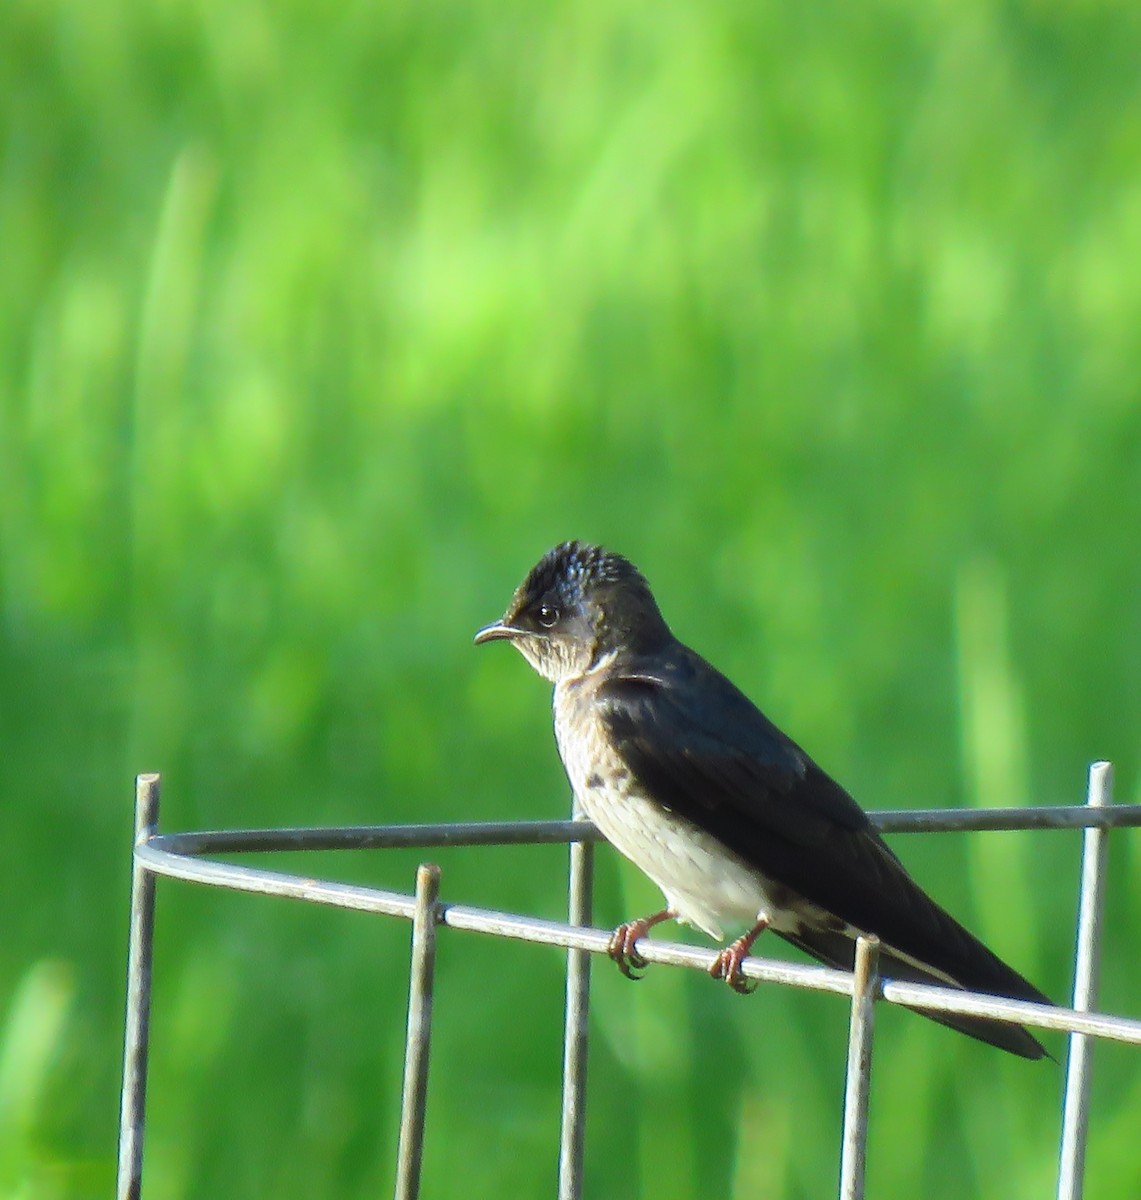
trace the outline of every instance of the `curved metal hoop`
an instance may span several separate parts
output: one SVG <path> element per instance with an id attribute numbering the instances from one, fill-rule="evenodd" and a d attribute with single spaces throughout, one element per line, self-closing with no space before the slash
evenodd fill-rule
<path id="1" fill-rule="evenodd" d="M 418 1195 L 426 1108 L 436 930 L 440 926 L 566 948 L 568 961 L 558 1198 L 581 1198 L 586 1104 L 586 1058 L 591 954 L 606 953 L 611 933 L 590 927 L 594 845 L 602 837 L 586 820 L 158 833 L 160 776 L 146 773 L 136 779 L 136 812 L 117 1200 L 140 1198 L 150 1013 L 155 881 L 161 875 L 244 892 L 287 897 L 413 921 L 408 1028 L 396 1188 L 396 1200 L 414 1200 Z M 1110 828 L 1141 826 L 1141 806 L 1112 806 L 1112 767 L 1099 761 L 1090 768 L 1088 800 L 1084 806 L 883 812 L 870 815 L 883 833 L 1084 828 L 1073 1008 L 1061 1008 L 879 978 L 876 939 L 860 939 L 854 973 L 750 956 L 741 969 L 750 979 L 849 996 L 852 1004 L 839 1198 L 863 1200 L 874 1004 L 878 1000 L 931 1011 L 977 1015 L 1070 1034 L 1057 1196 L 1061 1200 L 1081 1200 L 1093 1038 L 1141 1044 L 1141 1020 L 1095 1012 L 1107 837 Z M 569 843 L 569 922 L 563 923 L 439 901 L 439 867 L 421 865 L 413 894 L 393 892 L 212 860 L 208 855 L 263 851 L 467 847 Z M 643 938 L 636 949 L 649 962 L 706 971 L 717 951 Z"/>

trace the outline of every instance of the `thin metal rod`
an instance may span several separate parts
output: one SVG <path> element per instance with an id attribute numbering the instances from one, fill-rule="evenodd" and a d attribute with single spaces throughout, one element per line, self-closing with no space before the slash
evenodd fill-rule
<path id="1" fill-rule="evenodd" d="M 589 1000 L 591 957 L 584 949 L 570 948 L 567 952 L 562 1101 L 558 1188 L 558 1200 L 581 1200 L 586 1121 Z M 592 921 L 593 867 L 593 846 L 590 842 L 572 841 L 569 850 L 569 924 L 574 927 L 589 927 Z"/>
<path id="2" fill-rule="evenodd" d="M 1087 805 L 1015 808 L 888 811 L 869 813 L 869 817 L 878 830 L 884 833 L 907 833 L 993 831 L 1015 831 L 1037 829 L 1047 829 L 1135 827 L 1141 825 L 1141 805 L 1116 805 L 1107 810 L 1094 810 Z"/>
<path id="3" fill-rule="evenodd" d="M 577 840 L 602 841 L 602 835 L 590 822 L 579 820 L 511 821 L 183 832 L 160 835 L 155 840 L 156 848 L 186 855 L 276 851 L 425 848 L 453 846 L 550 844 Z M 1141 825 L 1141 805 L 1116 805 L 1106 811 L 1093 811 L 1089 805 L 1012 808 L 936 810 L 896 810 L 869 812 L 869 819 L 883 833 L 922 833 L 1135 826 Z"/>
<path id="4" fill-rule="evenodd" d="M 414 849 L 473 846 L 558 844 L 576 840 L 603 841 L 601 833 L 590 821 L 552 820 L 532 821 L 450 822 L 446 823 L 204 831 L 167 834 L 158 839 L 158 847 L 189 855 L 278 851 L 381 849 Z"/>
<path id="5" fill-rule="evenodd" d="M 416 901 L 404 894 L 193 858 L 156 849 L 152 843 L 136 850 L 136 857 L 153 873 L 252 893 L 290 897 L 348 909 L 412 918 Z M 1141 1020 L 987 996 L 949 988 L 884 979 L 881 996 L 887 1002 L 931 1011 L 988 1017 L 1045 1029 L 1082 1032 L 1126 1043 L 1141 1044 Z M 562 923 L 467 906 L 441 905 L 440 922 L 452 928 L 600 954 L 607 953 L 611 931 L 577 928 Z M 851 973 L 750 955 L 741 965 L 741 973 L 749 979 L 851 996 Z M 715 950 L 646 938 L 638 943 L 639 953 L 652 963 L 708 970 L 717 956 Z"/>
<path id="6" fill-rule="evenodd" d="M 175 854 L 149 844 L 136 850 L 136 858 L 142 861 L 152 873 L 193 882 L 244 892 L 298 899 L 330 906 L 411 919 L 416 911 L 415 899 L 406 893 L 398 893 L 367 887 L 322 880 L 259 868 L 253 868 Z"/>
<path id="7" fill-rule="evenodd" d="M 865 1176 L 869 1099 L 874 1027 L 874 1007 L 879 991 L 878 959 L 880 943 L 877 937 L 859 937 L 856 944 L 846 1082 L 841 1165 L 840 1200 L 863 1200 Z"/>
<path id="8" fill-rule="evenodd" d="M 152 979 L 155 889 L 155 877 L 141 860 L 139 851 L 156 831 L 159 815 L 160 775 L 142 774 L 136 777 L 135 802 L 135 830 L 129 934 L 126 1009 L 118 1157 L 117 1200 L 139 1200 L 141 1189 Z"/>
<path id="9" fill-rule="evenodd" d="M 423 864 L 418 869 L 416 879 L 416 906 L 413 919 L 407 1032 L 395 1194 L 396 1200 L 415 1200 L 419 1193 L 426 1107 L 433 995 L 440 868 L 433 864 Z"/>
<path id="10" fill-rule="evenodd" d="M 882 998 L 890 1003 L 924 1011 L 986 1017 L 1039 1029 L 1085 1033 L 1093 1036 L 1131 1044 L 1141 1044 L 1141 1020 L 1096 1013 L 1083 1013 L 1064 1007 L 990 997 L 980 993 L 959 992 L 949 988 L 906 983 L 885 979 L 882 985 Z"/>
<path id="11" fill-rule="evenodd" d="M 1106 856 L 1108 835 L 1105 829 L 1090 827 L 1084 834 L 1074 987 L 1072 1005 L 1076 1011 L 1086 1012 L 1096 1006 L 1100 963 Z M 1093 1043 L 1087 1034 L 1073 1032 L 1070 1036 L 1059 1167 L 1058 1200 L 1080 1200 L 1083 1195 Z M 1102 808 L 1112 805 L 1112 765 L 1106 762 L 1092 764 L 1089 775 L 1088 806 Z"/>

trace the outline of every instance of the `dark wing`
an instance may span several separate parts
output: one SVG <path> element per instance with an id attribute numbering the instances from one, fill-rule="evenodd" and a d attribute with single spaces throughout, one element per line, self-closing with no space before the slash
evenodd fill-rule
<path id="1" fill-rule="evenodd" d="M 945 912 L 916 884 L 852 798 L 758 710 L 733 684 L 697 655 L 677 642 L 669 654 L 651 664 L 633 663 L 626 672 L 615 672 L 597 693 L 604 721 L 619 753 L 641 785 L 664 806 L 713 835 L 767 877 L 847 923 L 877 936 L 888 946 L 950 977 L 965 988 L 1047 1003 L 1048 999 Z"/>

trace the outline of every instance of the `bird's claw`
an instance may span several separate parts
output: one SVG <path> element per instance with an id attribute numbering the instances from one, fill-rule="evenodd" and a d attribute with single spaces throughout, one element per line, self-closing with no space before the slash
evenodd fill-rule
<path id="1" fill-rule="evenodd" d="M 635 948 L 636 941 L 645 935 L 648 927 L 640 920 L 619 925 L 615 930 L 608 945 L 607 953 L 625 977 L 635 981 L 641 979 L 648 962 Z"/>
<path id="2" fill-rule="evenodd" d="M 734 942 L 731 946 L 720 952 L 709 969 L 709 974 L 714 978 L 722 980 L 737 993 L 743 995 L 752 994 L 758 986 L 758 982 L 743 975 L 741 971 L 742 962 L 748 956 L 748 947 L 743 946 L 738 942 Z"/>
<path id="3" fill-rule="evenodd" d="M 751 930 L 720 952 L 709 969 L 709 973 L 712 977 L 725 981 L 736 993 L 744 995 L 752 994 L 757 988 L 759 981 L 750 979 L 743 974 L 741 969 L 744 961 L 748 956 L 757 937 L 768 927 L 769 918 L 763 914 Z"/>
<path id="4" fill-rule="evenodd" d="M 648 962 L 636 949 L 636 942 L 646 935 L 650 929 L 664 921 L 677 918 L 674 910 L 667 908 L 652 915 L 619 925 L 615 930 L 608 945 L 607 953 L 627 978 L 635 980 L 642 978 L 641 972 L 648 966 Z"/>

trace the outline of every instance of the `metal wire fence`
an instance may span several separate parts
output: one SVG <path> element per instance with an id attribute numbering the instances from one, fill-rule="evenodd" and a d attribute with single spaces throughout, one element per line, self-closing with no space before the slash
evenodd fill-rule
<path id="1" fill-rule="evenodd" d="M 415 1200 L 419 1193 L 430 1056 L 436 933 L 440 926 L 562 947 L 567 949 L 563 1082 L 557 1194 L 560 1200 L 578 1200 L 582 1196 L 591 954 L 606 953 L 611 933 L 592 927 L 593 849 L 601 834 L 586 820 L 158 833 L 160 776 L 149 774 L 137 778 L 117 1200 L 137 1200 L 141 1197 L 156 877 L 164 876 L 246 892 L 281 896 L 412 920 L 407 1036 L 395 1190 L 396 1200 Z M 1093 1039 L 1103 1038 L 1141 1045 L 1141 1020 L 1096 1012 L 1107 837 L 1111 828 L 1141 825 L 1141 806 L 1112 805 L 1112 767 L 1096 762 L 1090 770 L 1087 804 L 1073 807 L 901 811 L 871 814 L 882 833 L 1084 828 L 1072 1008 L 1057 1007 L 881 978 L 876 938 L 859 939 L 853 973 L 750 956 L 742 972 L 753 980 L 850 996 L 851 1011 L 839 1186 L 840 1200 L 861 1200 L 864 1194 L 869 1084 L 872 1063 L 875 1003 L 880 1000 L 926 1011 L 975 1015 L 1069 1034 L 1057 1191 L 1058 1200 L 1081 1200 L 1083 1185 Z M 568 923 L 440 902 L 440 867 L 426 863 L 418 868 L 414 895 L 214 861 L 209 855 L 262 851 L 418 848 L 551 843 L 570 844 Z M 636 949 L 647 962 L 707 971 L 717 951 L 642 938 Z"/>

